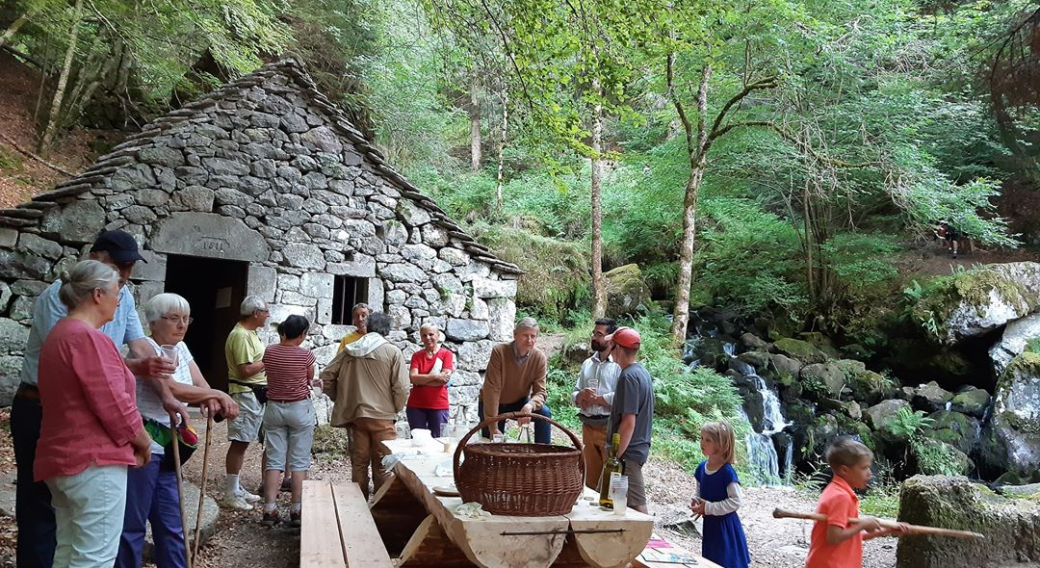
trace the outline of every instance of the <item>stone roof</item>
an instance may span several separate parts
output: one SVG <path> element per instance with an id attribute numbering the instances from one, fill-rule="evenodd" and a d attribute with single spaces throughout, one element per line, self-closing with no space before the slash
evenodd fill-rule
<path id="1" fill-rule="evenodd" d="M 77 176 L 59 184 L 51 191 L 38 195 L 14 208 L 0 209 L 0 226 L 22 229 L 36 227 L 47 210 L 87 197 L 80 194 L 97 193 L 107 187 L 106 180 L 120 169 L 138 163 L 138 152 L 155 146 L 154 138 L 188 122 L 208 121 L 204 112 L 224 101 L 240 100 L 252 87 L 259 87 L 268 92 L 297 91 L 328 115 L 327 126 L 353 145 L 369 168 L 398 189 L 401 195 L 429 214 L 432 223 L 443 229 L 448 236 L 460 240 L 463 249 L 476 260 L 483 262 L 504 273 L 521 274 L 520 267 L 497 258 L 486 246 L 478 243 L 447 215 L 434 201 L 386 163 L 385 156 L 358 131 L 338 107 L 319 91 L 302 64 L 292 59 L 288 59 L 265 65 L 253 73 L 227 84 L 181 108 L 158 118 L 99 158 L 92 166 Z M 292 85 L 273 85 L 268 79 L 279 75 L 291 79 Z"/>

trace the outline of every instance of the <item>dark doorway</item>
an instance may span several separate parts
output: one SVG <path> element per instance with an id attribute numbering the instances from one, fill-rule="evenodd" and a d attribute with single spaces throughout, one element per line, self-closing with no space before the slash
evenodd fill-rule
<path id="1" fill-rule="evenodd" d="M 332 316 L 331 323 L 338 325 L 352 325 L 352 312 L 353 306 L 368 299 L 368 280 L 365 278 L 337 275 L 334 281 Z"/>
<path id="2" fill-rule="evenodd" d="M 197 365 L 211 387 L 227 391 L 228 377 L 224 349 L 226 337 L 238 320 L 239 307 L 245 296 L 247 281 L 248 263 L 243 262 L 175 255 L 168 255 L 165 287 L 165 291 L 181 295 L 189 302 L 194 320 L 185 338 Z"/>

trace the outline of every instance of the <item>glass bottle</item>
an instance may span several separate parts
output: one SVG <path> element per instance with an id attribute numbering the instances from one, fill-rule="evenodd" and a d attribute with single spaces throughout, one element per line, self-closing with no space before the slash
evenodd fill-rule
<path id="1" fill-rule="evenodd" d="M 613 502 L 610 496 L 610 482 L 611 474 L 616 472 L 621 475 L 622 469 L 622 464 L 616 455 L 620 442 L 620 433 L 614 433 L 611 442 L 607 448 L 607 458 L 604 463 L 600 479 L 600 497 L 599 502 L 600 506 L 609 509 L 613 509 Z"/>

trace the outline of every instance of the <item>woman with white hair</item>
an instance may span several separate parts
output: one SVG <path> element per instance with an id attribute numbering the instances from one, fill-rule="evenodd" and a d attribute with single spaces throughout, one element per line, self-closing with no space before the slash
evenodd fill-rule
<path id="1" fill-rule="evenodd" d="M 194 433 L 185 431 L 188 425 L 181 425 L 176 433 L 171 429 L 170 418 L 158 396 L 139 377 L 136 388 L 138 408 L 152 440 L 150 445 L 151 461 L 145 466 L 131 471 L 128 476 L 125 512 L 116 568 L 140 568 L 147 521 L 151 523 L 155 548 L 155 562 L 159 568 L 180 568 L 186 566 L 185 543 L 179 507 L 179 496 L 172 452 L 172 443 L 180 443 L 182 448 L 189 446 Z M 210 388 L 183 339 L 192 321 L 188 301 L 177 294 L 165 293 L 151 298 L 143 307 L 145 318 L 152 334 L 146 340 L 157 355 L 164 355 L 163 346 L 173 346 L 176 368 L 170 382 L 170 390 L 174 397 L 187 404 L 200 406 L 205 415 L 232 418 L 238 415 L 238 406 L 226 393 Z"/>
<path id="2" fill-rule="evenodd" d="M 447 386 L 454 368 L 453 353 L 441 346 L 440 331 L 436 325 L 428 323 L 420 327 L 420 337 L 423 348 L 412 355 L 410 366 L 410 379 L 412 387 L 406 408 L 406 414 L 410 429 L 428 429 L 433 437 L 440 437 L 442 426 L 448 421 L 449 405 Z"/>
<path id="3" fill-rule="evenodd" d="M 120 277 L 115 269 L 99 261 L 87 260 L 78 263 L 61 276 L 60 299 L 69 313 L 52 328 L 41 348 L 39 362 L 39 395 L 44 410 L 34 466 L 34 481 L 44 481 L 50 488 L 56 523 L 56 549 L 53 566 L 111 566 L 117 554 L 126 498 L 128 466 L 141 466 L 149 463 L 151 439 L 143 427 L 135 403 L 135 381 L 113 341 L 98 329 L 114 318 L 119 303 Z"/>

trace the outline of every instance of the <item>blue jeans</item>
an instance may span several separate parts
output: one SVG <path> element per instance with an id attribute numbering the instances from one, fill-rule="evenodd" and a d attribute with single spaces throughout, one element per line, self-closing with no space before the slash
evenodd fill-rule
<path id="1" fill-rule="evenodd" d="M 42 417 L 42 409 L 39 399 L 16 395 L 12 403 L 11 418 L 11 431 L 17 467 L 16 508 L 16 523 L 18 528 L 16 561 L 18 568 L 52 568 L 56 546 L 56 524 L 54 510 L 51 503 L 51 492 L 44 482 L 34 482 L 33 470 L 36 453 L 36 446 L 40 436 Z"/>
<path id="2" fill-rule="evenodd" d="M 444 410 L 413 408 L 408 407 L 406 410 L 407 421 L 410 429 L 429 429 L 432 437 L 436 438 L 441 436 L 441 432 L 442 426 L 448 422 L 449 414 L 449 410 L 445 409 Z"/>
<path id="3" fill-rule="evenodd" d="M 542 444 L 551 444 L 551 431 L 552 425 L 546 421 L 538 420 L 531 420 L 534 422 L 535 442 Z M 524 405 L 528 403 L 530 399 L 527 396 L 519 401 L 511 403 L 499 403 L 499 414 L 520 411 Z M 533 413 L 549 418 L 552 416 L 551 411 L 547 404 L 543 404 L 541 408 Z M 478 415 L 482 421 L 486 419 L 484 412 L 483 402 L 481 399 L 478 403 Z M 489 429 L 486 427 L 481 430 L 482 437 L 489 438 Z M 501 421 L 498 426 L 500 432 L 504 432 L 505 428 L 505 421 Z"/>
<path id="4" fill-rule="evenodd" d="M 141 568 L 142 554 L 147 521 L 151 523 L 153 536 L 155 562 L 158 568 L 182 568 L 186 566 L 185 544 L 179 507 L 176 473 L 172 471 L 160 471 L 160 465 L 163 455 L 153 454 L 149 464 L 141 468 L 130 469 L 128 474 L 126 503 L 122 535 L 119 542 L 119 550 L 115 565 L 116 568 Z"/>

